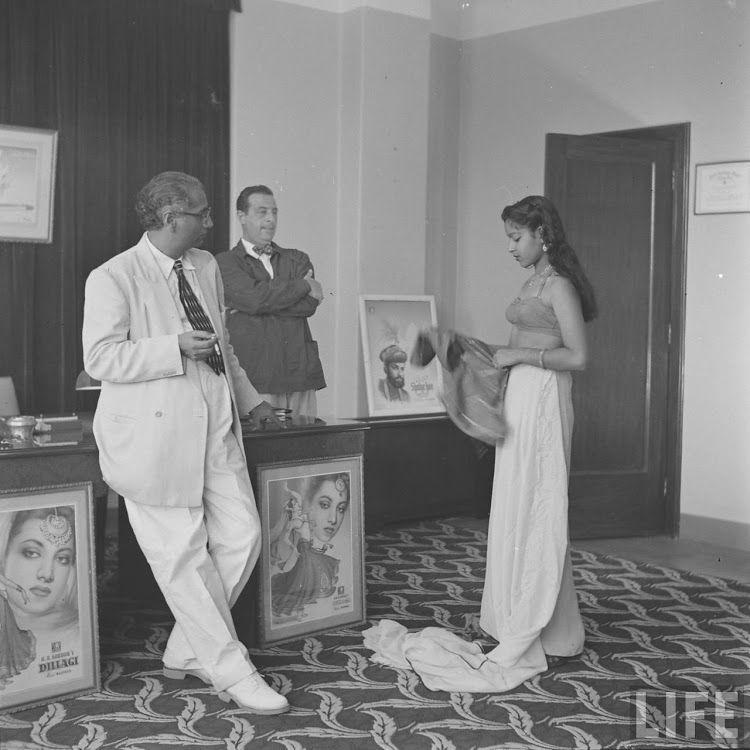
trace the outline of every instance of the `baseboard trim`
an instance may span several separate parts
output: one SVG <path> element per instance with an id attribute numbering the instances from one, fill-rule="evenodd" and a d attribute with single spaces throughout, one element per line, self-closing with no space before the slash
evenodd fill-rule
<path id="1" fill-rule="evenodd" d="M 708 542 L 721 546 L 746 550 L 750 550 L 750 523 L 731 521 L 689 514 L 680 514 L 680 538 L 691 539 Z"/>

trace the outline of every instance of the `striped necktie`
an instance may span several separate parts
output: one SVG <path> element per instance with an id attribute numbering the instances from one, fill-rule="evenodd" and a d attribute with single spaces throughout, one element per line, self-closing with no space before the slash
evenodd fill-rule
<path id="1" fill-rule="evenodd" d="M 173 265 L 177 275 L 179 295 L 188 319 L 193 329 L 214 333 L 214 329 L 208 317 L 196 296 L 190 284 L 185 277 L 182 262 L 178 258 Z M 225 371 L 223 358 L 217 344 L 215 350 L 208 358 L 207 362 L 218 375 Z"/>

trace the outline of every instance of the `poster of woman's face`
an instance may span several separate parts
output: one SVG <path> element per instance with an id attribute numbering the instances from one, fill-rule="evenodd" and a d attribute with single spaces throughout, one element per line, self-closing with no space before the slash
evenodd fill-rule
<path id="1" fill-rule="evenodd" d="M 0 655 L 0 708 L 13 710 L 47 700 L 95 689 L 98 683 L 98 663 L 96 643 L 96 615 L 91 526 L 91 485 L 84 484 L 0 494 Z"/>
<path id="2" fill-rule="evenodd" d="M 262 595 L 261 629 L 263 642 L 268 643 L 364 619 L 361 484 L 361 456 L 324 461 L 258 467 L 264 541 L 261 563 Z"/>
<path id="3" fill-rule="evenodd" d="M 73 534 L 75 526 L 75 512 L 71 505 L 15 512 L 10 518 L 10 529 L 4 557 L 4 575 L 16 584 L 8 589 L 9 602 L 26 616 L 42 618 L 69 607 L 77 620 L 77 608 L 72 609 L 71 595 L 75 586 L 75 540 Z"/>
<path id="4" fill-rule="evenodd" d="M 382 416 L 441 412 L 445 410 L 440 397 L 442 389 L 442 371 L 436 359 L 424 367 L 412 364 L 410 356 L 420 331 L 436 326 L 435 302 L 433 296 L 360 295 L 360 320 L 369 416 Z"/>

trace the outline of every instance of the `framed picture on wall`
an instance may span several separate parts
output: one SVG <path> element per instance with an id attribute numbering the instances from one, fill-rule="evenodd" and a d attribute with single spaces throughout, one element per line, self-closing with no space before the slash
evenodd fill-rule
<path id="1" fill-rule="evenodd" d="M 737 213 L 750 212 L 750 161 L 696 164 L 695 197 L 695 214 Z"/>
<path id="2" fill-rule="evenodd" d="M 0 242 L 19 242 L 52 243 L 57 137 L 57 131 L 33 128 L 0 125 Z"/>
<path id="3" fill-rule="evenodd" d="M 92 484 L 88 482 L 1 492 L 0 498 L 0 622 L 2 629 L 0 664 L 0 711 L 14 711 L 99 690 L 100 683 L 93 522 Z"/>
<path id="4" fill-rule="evenodd" d="M 263 535 L 260 565 L 261 595 L 259 641 L 264 646 L 336 627 L 363 622 L 365 617 L 363 498 L 362 493 L 362 455 L 331 459 L 262 465 L 258 467 L 259 500 Z"/>
<path id="5" fill-rule="evenodd" d="M 360 322 L 369 417 L 445 412 L 440 396 L 443 385 L 441 369 L 437 358 L 425 367 L 415 367 L 410 362 L 410 356 L 419 332 L 437 325 L 434 296 L 360 295 Z"/>

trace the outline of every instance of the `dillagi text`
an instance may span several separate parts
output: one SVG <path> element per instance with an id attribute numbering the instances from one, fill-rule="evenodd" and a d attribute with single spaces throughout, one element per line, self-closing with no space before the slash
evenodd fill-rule
<path id="1" fill-rule="evenodd" d="M 65 652 L 63 653 L 42 657 L 39 664 L 39 672 L 41 673 L 59 670 L 78 665 L 78 655 L 72 652 Z"/>

